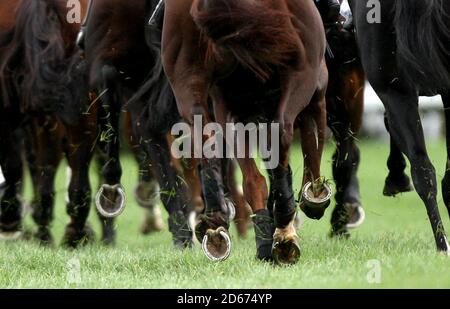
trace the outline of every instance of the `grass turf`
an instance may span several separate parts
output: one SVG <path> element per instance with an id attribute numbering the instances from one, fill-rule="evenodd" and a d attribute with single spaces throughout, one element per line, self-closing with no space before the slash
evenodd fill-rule
<path id="1" fill-rule="evenodd" d="M 0 243 L 0 288 L 386 288 L 390 287 L 399 288 L 450 288 L 450 258 L 436 252 L 430 225 L 424 207 L 416 194 L 411 193 L 395 198 L 384 198 L 381 193 L 387 173 L 386 162 L 388 148 L 386 143 L 365 141 L 360 143 L 362 160 L 359 174 L 363 205 L 366 211 L 366 222 L 361 228 L 353 232 L 351 240 L 331 240 L 327 237 L 331 208 L 327 212 L 327 216 L 319 222 L 306 219 L 300 231 L 302 258 L 297 265 L 289 267 L 275 267 L 255 260 L 255 247 L 252 230 L 246 240 L 240 240 L 233 234 L 234 247 L 230 260 L 217 264 L 210 263 L 198 248 L 182 252 L 172 249 L 170 234 L 166 231 L 148 236 L 141 236 L 138 231 L 143 213 L 132 198 L 132 191 L 137 179 L 137 168 L 130 156 L 123 159 L 124 170 L 123 181 L 129 197 L 127 208 L 117 222 L 118 241 L 116 248 L 106 248 L 97 243 L 76 251 L 59 248 L 43 248 L 31 241 L 21 241 L 13 243 Z M 65 173 L 62 167 L 57 176 L 56 210 L 53 231 L 56 240 L 60 241 L 68 217 L 65 212 Z M 429 146 L 430 156 L 438 171 L 438 177 L 442 178 L 446 160 L 444 142 L 431 142 Z M 292 158 L 297 192 L 301 181 L 302 162 L 299 148 L 295 147 Z M 333 145 L 328 143 L 323 162 L 323 173 L 326 177 L 331 178 L 331 159 Z M 450 230 L 448 214 L 439 195 L 439 204 L 445 227 Z M 92 210 L 90 221 L 99 235 L 98 219 Z M 80 277 L 73 276 L 74 263 L 80 266 Z M 26 218 L 26 228 L 34 228 L 31 219 Z M 97 179 L 93 171 L 92 182 L 95 188 Z M 30 189 L 28 184 L 25 196 L 29 198 Z M 372 276 L 379 267 L 379 278 Z"/>

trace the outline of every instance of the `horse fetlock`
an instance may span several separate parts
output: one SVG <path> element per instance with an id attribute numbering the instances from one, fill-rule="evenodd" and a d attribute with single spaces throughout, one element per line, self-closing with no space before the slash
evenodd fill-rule
<path id="1" fill-rule="evenodd" d="M 95 239 L 95 235 L 93 230 L 90 225 L 86 224 L 80 229 L 76 224 L 70 223 L 66 227 L 62 242 L 62 246 L 69 248 L 76 248 L 87 245 L 87 244 L 92 243 Z"/>

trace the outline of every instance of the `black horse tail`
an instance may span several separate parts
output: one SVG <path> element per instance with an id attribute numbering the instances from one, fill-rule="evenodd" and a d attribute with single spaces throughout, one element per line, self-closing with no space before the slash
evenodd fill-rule
<path id="1" fill-rule="evenodd" d="M 168 133 L 173 125 L 181 120 L 177 107 L 175 97 L 169 81 L 164 71 L 161 54 L 162 29 L 163 23 L 163 14 L 159 14 L 158 17 L 152 25 L 146 25 L 145 35 L 147 45 L 149 49 L 149 56 L 153 61 L 151 70 L 145 81 L 130 99 L 127 103 L 127 107 L 131 110 L 133 110 L 135 115 L 139 115 L 139 119 L 145 119 L 144 131 L 156 134 L 164 135 Z M 153 1 L 147 0 L 147 11 L 153 13 L 157 1 Z"/>
<path id="2" fill-rule="evenodd" d="M 209 58 L 216 59 L 222 58 L 224 52 L 230 51 L 242 65 L 253 72 L 263 81 L 269 79 L 273 67 L 286 67 L 297 61 L 298 41 L 298 34 L 292 26 L 291 22 L 292 14 L 272 8 L 269 1 L 237 0 L 194 0 L 191 9 L 191 14 L 195 22 L 205 36 L 210 39 Z"/>
<path id="3" fill-rule="evenodd" d="M 22 1 L 17 10 L 14 27 L 10 32 L 10 39 L 8 44 L 2 47 L 4 52 L 0 61 L 1 92 L 6 105 L 11 104 L 11 96 L 15 93 L 20 95 L 21 111 L 55 112 L 60 108 L 67 96 L 62 82 L 66 79 L 65 69 L 67 65 L 65 58 L 65 45 L 62 37 L 60 21 L 52 1 L 44 0 L 34 0 L 32 1 Z"/>
<path id="4" fill-rule="evenodd" d="M 418 82 L 427 90 L 441 90 L 450 88 L 450 72 L 449 68 L 450 50 L 448 44 L 450 41 L 450 6 L 447 0 L 396 0 L 395 15 L 395 26 L 397 41 L 398 55 L 402 65 L 407 68 L 409 77 L 416 83 Z"/>

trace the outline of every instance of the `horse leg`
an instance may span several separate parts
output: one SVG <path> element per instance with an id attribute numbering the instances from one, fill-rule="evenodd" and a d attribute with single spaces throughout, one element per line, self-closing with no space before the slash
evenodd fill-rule
<path id="1" fill-rule="evenodd" d="M 171 155 L 167 140 L 165 135 L 154 135 L 151 139 L 152 143 L 148 143 L 150 159 L 153 163 L 154 172 L 160 186 L 160 198 L 169 215 L 169 229 L 172 234 L 175 247 L 181 249 L 186 248 L 191 246 L 192 235 L 188 223 L 188 211 L 189 205 L 186 200 L 186 189 L 178 174 L 172 165 L 171 159 Z"/>
<path id="2" fill-rule="evenodd" d="M 186 159 L 181 162 L 181 166 L 182 172 L 186 181 L 188 185 L 191 197 L 192 211 L 198 214 L 204 212 L 205 206 L 203 201 L 202 194 L 201 183 L 197 166 L 197 164 L 194 159 Z"/>
<path id="3" fill-rule="evenodd" d="M 139 175 L 138 184 L 134 191 L 135 198 L 139 206 L 143 208 L 145 213 L 144 219 L 140 228 L 142 234 L 147 235 L 153 232 L 160 231 L 164 228 L 164 225 L 161 212 L 158 205 L 159 199 L 159 185 L 153 173 L 149 156 L 145 149 L 141 144 L 141 139 L 137 137 L 133 128 L 133 124 L 131 115 L 128 111 L 125 116 L 124 134 L 126 135 L 135 159 L 138 164 Z"/>
<path id="4" fill-rule="evenodd" d="M 360 153 L 356 141 L 356 135 L 361 128 L 363 112 L 363 93 L 365 79 L 359 67 L 349 72 L 345 78 L 340 77 L 336 77 L 332 79 L 335 84 L 327 90 L 327 106 L 328 126 L 332 130 L 334 138 L 336 142 L 336 150 L 333 156 L 332 167 L 337 191 L 335 195 L 336 205 L 333 212 L 331 220 L 331 236 L 342 236 L 347 237 L 350 235 L 348 229 L 357 227 L 363 223 L 365 215 L 361 206 L 359 184 L 357 173 L 360 161 Z"/>
<path id="5" fill-rule="evenodd" d="M 444 110 L 446 122 L 446 134 L 447 152 L 447 156 L 446 171 L 444 177 L 442 181 L 442 189 L 443 199 L 450 216 L 450 92 L 445 93 L 447 94 L 442 95 L 444 106 Z"/>
<path id="6" fill-rule="evenodd" d="M 388 175 L 385 182 L 385 186 L 382 193 L 386 196 L 394 196 L 394 197 L 398 194 L 403 193 L 410 192 L 414 190 L 409 177 L 405 174 L 406 165 L 406 161 L 403 154 L 398 147 L 394 140 L 390 136 L 390 153 L 388 159 L 387 164 L 389 171 Z M 389 123 L 385 112 L 385 125 L 388 132 L 390 132 Z"/>
<path id="7" fill-rule="evenodd" d="M 233 202 L 236 206 L 235 208 L 236 212 L 234 220 L 238 233 L 241 238 L 245 238 L 249 227 L 250 219 L 251 214 L 246 204 L 245 198 L 238 188 L 238 186 L 235 172 L 237 163 L 233 160 L 228 159 L 224 159 L 225 171 L 222 173 L 226 176 L 224 181 L 227 185 L 228 192 Z"/>
<path id="8" fill-rule="evenodd" d="M 35 120 L 27 130 L 27 137 L 26 141 L 27 145 L 27 157 L 34 189 L 34 196 L 31 207 L 33 219 L 37 225 L 38 229 L 35 236 L 42 244 L 47 245 L 53 244 L 53 238 L 51 232 L 51 224 L 54 214 L 54 199 L 55 195 L 54 186 L 54 182 L 57 169 L 62 158 L 62 132 L 61 125 L 55 121 L 48 118 Z"/>
<path id="9" fill-rule="evenodd" d="M 22 234 L 22 228 L 21 224 L 22 218 L 22 206 L 18 196 L 21 186 L 23 174 L 23 166 L 21 156 L 21 141 L 16 139 L 17 137 L 11 129 L 3 126 L 0 129 L 0 165 L 2 169 L 5 181 L 3 190 L 3 195 L 0 202 L 0 240 L 17 240 Z"/>
<path id="10" fill-rule="evenodd" d="M 112 65 L 105 65 L 102 70 L 104 94 L 101 96 L 100 121 L 101 128 L 99 145 L 106 158 L 105 164 L 102 169 L 102 177 L 104 181 L 96 195 L 96 206 L 101 215 L 101 220 L 107 220 L 116 217 L 121 214 L 125 206 L 125 196 L 124 191 L 120 183 L 122 172 L 119 155 L 120 148 L 119 124 L 121 109 L 121 100 L 123 100 L 122 89 L 120 85 L 120 74 Z"/>
<path id="11" fill-rule="evenodd" d="M 359 183 L 356 175 L 360 159 L 360 153 L 354 141 L 354 136 L 350 130 L 349 123 L 339 123 L 333 122 L 330 126 L 334 133 L 334 137 L 336 141 L 336 150 L 333 156 L 333 174 L 337 191 L 335 195 L 336 205 L 332 215 L 331 222 L 332 227 L 331 236 L 342 236 L 346 237 L 350 236 L 347 226 L 350 220 L 351 211 L 361 207 L 359 191 Z"/>
<path id="12" fill-rule="evenodd" d="M 100 214 L 97 208 L 96 211 L 101 226 L 102 236 L 101 240 L 104 245 L 114 245 L 116 237 L 115 226 L 115 218 L 109 218 L 104 216 Z M 98 170 L 99 180 L 99 184 L 106 183 L 103 177 L 102 171 L 104 166 L 106 166 L 107 159 L 105 154 L 100 151 L 96 153 L 96 159 Z"/>
<path id="13" fill-rule="evenodd" d="M 411 164 L 411 172 L 415 189 L 425 204 L 430 222 L 433 230 L 437 247 L 441 251 L 450 252 L 448 241 L 441 218 L 439 213 L 437 201 L 437 185 L 435 169 L 428 156 L 422 126 L 420 125 L 420 118 L 418 108 L 418 98 L 414 90 L 407 93 L 397 90 L 396 85 L 389 86 L 391 87 L 378 89 L 377 93 L 385 104 L 387 112 L 387 116 L 392 137 L 403 153 L 405 153 Z"/>
<path id="14" fill-rule="evenodd" d="M 139 206 L 143 208 L 145 212 L 145 216 L 140 228 L 141 234 L 147 235 L 151 233 L 160 231 L 164 229 L 164 224 L 161 211 L 158 204 L 160 199 L 159 196 L 160 189 L 159 184 L 151 168 L 151 164 L 142 152 L 140 157 L 136 157 L 139 167 L 139 183 L 135 189 L 135 198 Z"/>
<path id="15" fill-rule="evenodd" d="M 257 254 L 257 259 L 265 261 L 272 261 L 273 259 L 272 255 L 273 237 L 275 230 L 273 215 L 265 206 L 269 194 L 265 178 L 259 171 L 254 160 L 248 157 L 237 159 L 243 176 L 243 191 L 245 199 L 250 206 L 254 215 L 253 220 L 254 225 Z"/>
<path id="16" fill-rule="evenodd" d="M 67 161 L 71 171 L 71 177 L 68 191 L 69 201 L 67 207 L 67 212 L 71 219 L 66 228 L 63 240 L 63 245 L 69 247 L 75 248 L 81 245 L 85 245 L 94 240 L 94 234 L 87 221 L 90 209 L 91 199 L 91 190 L 89 178 L 89 168 L 95 147 L 98 130 L 97 125 L 97 113 L 92 109 L 90 115 L 84 115 L 77 126 L 66 126 L 68 145 L 66 152 Z"/>

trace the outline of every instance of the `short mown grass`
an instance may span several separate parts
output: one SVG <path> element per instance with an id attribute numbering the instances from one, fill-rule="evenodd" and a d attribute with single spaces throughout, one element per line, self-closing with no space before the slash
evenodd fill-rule
<path id="1" fill-rule="evenodd" d="M 325 218 L 318 222 L 306 219 L 300 231 L 302 258 L 297 265 L 290 267 L 276 267 L 256 260 L 253 230 L 246 240 L 240 240 L 233 234 L 234 246 L 230 260 L 216 264 L 209 262 L 198 247 L 181 253 L 172 248 L 170 234 L 166 231 L 148 236 L 141 236 L 138 231 L 143 213 L 132 198 L 132 191 L 137 179 L 137 167 L 130 156 L 123 159 L 124 170 L 123 181 L 129 197 L 126 211 L 117 222 L 118 241 L 115 248 L 107 248 L 97 244 L 74 251 L 58 247 L 44 248 L 31 241 L 21 241 L 14 243 L 0 243 L 0 288 L 389 288 L 450 288 L 450 258 L 436 252 L 430 225 L 423 205 L 414 192 L 394 198 L 386 198 L 381 195 L 386 174 L 387 143 L 362 141 L 360 145 L 362 156 L 360 172 L 361 191 L 367 216 L 365 224 L 359 229 L 353 232 L 351 240 L 332 240 L 328 238 L 330 209 Z M 59 243 L 67 220 L 64 199 L 66 185 L 64 167 L 58 173 L 56 213 L 53 230 L 55 238 Z M 446 160 L 444 142 L 430 142 L 429 147 L 431 157 L 438 171 L 438 178 L 442 177 Z M 300 185 L 302 168 L 298 146 L 293 151 L 293 167 L 297 189 Z M 331 156 L 334 146 L 330 143 L 327 147 L 323 162 L 323 174 L 331 179 Z M 440 207 L 445 227 L 450 231 L 448 214 L 440 197 Z M 73 261 L 80 264 L 80 280 L 73 280 Z M 93 211 L 90 219 L 99 237 L 99 228 L 96 216 Z M 26 229 L 34 229 L 32 221 L 27 217 Z M 94 188 L 98 180 L 93 169 L 92 176 Z M 31 189 L 27 186 L 27 199 Z M 375 275 L 379 267 L 380 276 Z"/>

